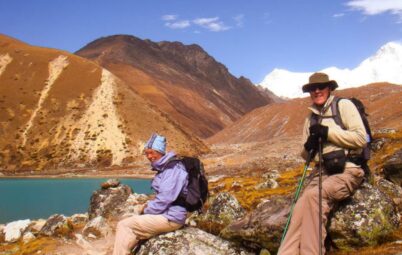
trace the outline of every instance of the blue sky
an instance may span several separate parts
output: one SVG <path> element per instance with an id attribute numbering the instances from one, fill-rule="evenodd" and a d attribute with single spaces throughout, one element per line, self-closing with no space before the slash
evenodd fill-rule
<path id="1" fill-rule="evenodd" d="M 402 41 L 402 0 L 241 0 L 145 0 L 141 1 L 127 0 L 0 0 L 0 33 L 8 35 L 33 45 L 55 48 L 74 52 L 99 37 L 117 34 L 127 34 L 154 41 L 179 41 L 185 44 L 198 44 L 217 60 L 227 66 L 230 72 L 236 76 L 245 76 L 255 83 L 259 82 L 276 67 L 296 72 L 310 72 L 333 66 L 340 68 L 353 68 L 363 60 L 376 52 L 381 46 L 390 41 Z"/>

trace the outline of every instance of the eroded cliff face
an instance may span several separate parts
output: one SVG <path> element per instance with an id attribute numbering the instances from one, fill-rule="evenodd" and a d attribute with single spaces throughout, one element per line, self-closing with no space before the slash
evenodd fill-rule
<path id="1" fill-rule="evenodd" d="M 205 138 L 212 135 L 231 124 L 247 112 L 258 107 L 274 102 L 277 98 L 266 91 L 260 90 L 244 77 L 237 78 L 230 74 L 227 68 L 209 55 L 199 45 L 184 45 L 179 42 L 162 42 L 156 43 L 149 40 L 142 40 L 133 36 L 117 35 L 98 39 L 79 50 L 76 54 L 95 61 L 115 74 L 130 85 L 136 91 L 174 119 L 200 137 Z"/>
<path id="2" fill-rule="evenodd" d="M 180 126 L 147 102 L 112 73 L 90 61 L 62 51 L 33 47 L 1 35 L 0 40 L 0 167 L 3 172 L 50 170 L 78 168 L 120 166 L 128 166 L 141 157 L 143 144 L 153 132 L 159 132 L 168 137 L 169 144 L 179 152 L 190 154 L 196 154 L 209 150 L 201 141 L 185 132 Z"/>

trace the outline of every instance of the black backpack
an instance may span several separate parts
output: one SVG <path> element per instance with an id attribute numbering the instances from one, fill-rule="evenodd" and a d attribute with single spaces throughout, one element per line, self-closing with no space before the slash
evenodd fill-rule
<path id="1" fill-rule="evenodd" d="M 366 113 L 364 104 L 358 99 L 353 97 L 348 99 L 354 104 L 357 109 L 359 113 L 365 128 L 367 135 L 368 135 L 367 144 L 363 149 L 362 153 L 356 157 L 356 156 L 352 157 L 348 156 L 348 160 L 358 165 L 360 165 L 365 172 L 366 177 L 370 177 L 370 170 L 368 165 L 368 161 L 371 156 L 370 149 L 371 141 L 373 140 L 371 131 L 367 116 L 369 115 Z M 334 98 L 330 105 L 332 113 L 332 117 L 337 125 L 339 125 L 342 129 L 347 130 L 343 123 L 341 116 L 339 112 L 339 101 L 346 98 L 335 97 Z M 315 123 L 311 123 L 317 120 L 315 120 L 310 123 L 313 124 Z M 311 118 L 312 120 L 316 118 Z"/>
<path id="2" fill-rule="evenodd" d="M 177 156 L 170 161 L 179 161 L 183 163 L 188 174 L 188 179 L 187 194 L 180 193 L 178 197 L 173 203 L 173 205 L 179 205 L 185 207 L 187 211 L 191 212 L 198 211 L 200 212 L 209 195 L 208 188 L 208 182 L 205 173 L 204 169 L 203 164 L 198 158 L 193 157 L 181 156 Z"/>

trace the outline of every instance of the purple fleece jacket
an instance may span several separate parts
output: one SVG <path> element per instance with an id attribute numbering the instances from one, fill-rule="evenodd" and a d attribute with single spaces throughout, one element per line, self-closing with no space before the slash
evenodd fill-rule
<path id="1" fill-rule="evenodd" d="M 188 174 L 182 162 L 166 164 L 171 158 L 175 156 L 175 152 L 169 152 L 158 160 L 152 163 L 153 170 L 158 172 L 152 180 L 151 188 L 156 192 L 156 196 L 153 200 L 149 201 L 144 211 L 144 214 L 161 214 L 169 220 L 180 224 L 184 224 L 186 219 L 187 213 L 186 209 L 184 207 L 177 205 L 172 205 L 183 189 L 184 194 L 187 194 Z"/>

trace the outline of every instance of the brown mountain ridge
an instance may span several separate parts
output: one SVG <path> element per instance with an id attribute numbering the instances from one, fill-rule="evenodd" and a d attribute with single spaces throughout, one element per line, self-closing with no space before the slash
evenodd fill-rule
<path id="1" fill-rule="evenodd" d="M 233 123 L 246 113 L 256 108 L 273 102 L 277 98 L 266 91 L 260 90 L 247 79 L 243 77 L 237 78 L 230 74 L 227 68 L 205 52 L 200 46 L 194 44 L 190 45 L 185 45 L 179 42 L 153 42 L 149 40 L 142 40 L 133 36 L 123 35 L 116 35 L 95 40 L 75 53 L 78 55 L 93 60 L 112 72 L 128 84 L 141 95 L 199 137 L 205 138 L 210 136 Z"/>
<path id="2" fill-rule="evenodd" d="M 142 151 L 143 144 L 154 131 L 161 132 L 169 138 L 169 144 L 179 152 L 195 154 L 209 150 L 201 141 L 184 131 L 178 124 L 138 95 L 133 89 L 110 72 L 91 61 L 63 51 L 31 46 L 4 35 L 0 36 L 0 171 L 10 173 L 26 170 L 32 171 L 44 169 L 57 171 L 61 169 L 69 169 L 112 166 L 130 166 L 139 159 L 143 160 Z"/>
<path id="3" fill-rule="evenodd" d="M 308 113 L 307 107 L 311 104 L 310 100 L 307 96 L 306 98 L 299 98 L 272 104 L 256 109 L 248 113 L 230 127 L 228 127 L 206 140 L 212 144 L 217 144 L 221 143 L 226 144 L 258 142 L 281 138 L 295 137 L 296 140 L 301 137 L 302 126 Z M 336 90 L 333 94 L 346 98 L 355 97 L 361 100 L 365 105 L 367 109 L 369 122 L 373 130 L 388 128 L 398 129 L 402 128 L 402 86 L 386 83 L 375 83 L 364 86 L 340 90 Z"/>

